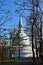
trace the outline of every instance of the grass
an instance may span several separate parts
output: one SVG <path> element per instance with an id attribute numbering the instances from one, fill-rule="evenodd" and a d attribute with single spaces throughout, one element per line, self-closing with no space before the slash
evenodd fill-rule
<path id="1" fill-rule="evenodd" d="M 13 60 L 0 60 L 0 62 L 20 62 L 20 60 L 15 60 L 11 59 Z"/>
<path id="2" fill-rule="evenodd" d="M 21 59 L 18 58 L 16 59 L 10 59 L 0 60 L 0 62 L 19 62 L 25 60 L 32 60 L 32 58 L 19 58 Z"/>

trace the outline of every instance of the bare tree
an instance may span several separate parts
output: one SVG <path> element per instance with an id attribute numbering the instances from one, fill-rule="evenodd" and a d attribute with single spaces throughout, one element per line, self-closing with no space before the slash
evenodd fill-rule
<path id="1" fill-rule="evenodd" d="M 34 57 L 36 56 L 34 55 L 34 41 L 33 40 L 34 39 L 34 34 L 35 34 L 34 31 L 35 29 L 37 29 L 37 34 L 36 35 L 38 36 L 38 39 L 35 37 L 36 50 L 37 50 L 37 44 L 36 44 L 36 39 L 40 41 L 39 43 L 40 43 L 40 50 L 41 50 L 41 45 L 42 44 L 40 40 L 43 38 L 39 35 L 41 31 L 42 34 L 41 29 L 40 30 L 41 26 L 40 25 L 41 24 L 41 20 L 40 19 L 41 19 L 41 15 L 43 15 L 41 13 L 40 3 L 42 0 L 40 1 L 40 0 L 20 0 L 18 1 L 16 0 L 17 9 L 16 10 L 17 13 L 22 14 L 22 16 L 24 16 L 26 20 L 27 19 L 26 17 L 28 16 L 31 16 L 28 18 L 28 21 L 27 24 L 28 26 L 27 29 L 29 29 L 29 26 L 31 27 L 31 29 L 32 30 L 31 33 L 32 33 L 32 51 L 33 51 L 33 61 L 35 60 Z M 42 51 L 40 51 L 41 55 L 40 57 L 42 58 Z M 30 22 L 30 25 L 28 25 L 30 20 L 33 20 Z M 37 51 L 36 51 L 36 54 L 37 54 Z M 29 20 L 29 18 L 31 19 Z M 36 27 L 34 28 L 34 26 Z M 39 38 L 41 38 L 39 39 Z M 32 25 L 31 24 L 32 24 Z M 38 56 L 38 55 L 37 56 Z"/>
<path id="2" fill-rule="evenodd" d="M 12 59 L 12 54 L 16 53 L 15 52 L 16 47 L 15 49 L 15 47 L 13 49 L 13 45 L 14 47 L 15 45 L 16 39 L 16 29 L 14 28 L 13 32 L 11 29 L 10 34 L 10 49 L 11 47 L 10 52 L 10 56 Z M 13 56 L 13 58 L 14 58 L 14 57 Z"/>

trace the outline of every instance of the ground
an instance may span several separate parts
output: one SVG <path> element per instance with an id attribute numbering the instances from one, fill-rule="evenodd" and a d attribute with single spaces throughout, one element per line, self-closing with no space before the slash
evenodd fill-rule
<path id="1" fill-rule="evenodd" d="M 43 61 L 33 63 L 35 62 L 32 61 L 22 61 L 18 62 L 0 62 L 0 65 L 43 65 Z"/>

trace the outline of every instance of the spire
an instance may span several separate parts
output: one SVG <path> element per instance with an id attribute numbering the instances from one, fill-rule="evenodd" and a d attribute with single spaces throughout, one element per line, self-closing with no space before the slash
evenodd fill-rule
<path id="1" fill-rule="evenodd" d="M 19 25 L 19 29 L 21 30 L 23 26 L 22 21 L 22 16 L 20 16 Z"/>

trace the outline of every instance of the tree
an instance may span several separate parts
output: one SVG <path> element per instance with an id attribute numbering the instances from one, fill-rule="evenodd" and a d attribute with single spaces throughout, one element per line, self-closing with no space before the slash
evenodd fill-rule
<path id="1" fill-rule="evenodd" d="M 14 30 L 13 31 L 12 30 L 10 31 L 10 58 L 12 58 L 12 55 L 14 55 L 16 49 L 14 46 L 15 46 L 15 42 L 16 42 L 16 37 L 15 37 L 16 36 L 16 29 L 14 28 Z M 14 47 L 14 48 L 13 48 Z M 14 58 L 14 57 L 13 57 Z"/>
<path id="2" fill-rule="evenodd" d="M 36 39 L 40 41 L 42 38 L 40 38 L 41 36 L 39 35 L 40 34 L 40 32 L 42 33 L 40 29 L 41 27 L 40 24 L 41 24 L 41 20 L 40 20 L 41 19 L 41 15 L 43 15 L 41 14 L 41 8 L 40 8 L 40 0 L 26 0 L 24 1 L 24 0 L 16 1 L 17 9 L 16 10 L 17 13 L 22 14 L 22 16 L 24 16 L 27 19 L 26 17 L 30 15 L 30 17 L 29 18 L 31 19 L 28 21 L 33 20 L 30 22 L 30 25 L 28 25 L 29 22 L 26 24 L 31 27 L 32 30 L 31 32 L 32 34 L 33 61 L 34 61 L 34 42 L 33 39 L 35 39 L 35 41 L 36 41 Z M 36 38 L 36 39 L 34 38 L 35 35 L 34 35 L 35 33 L 34 33 L 34 29 L 37 29 L 37 34 L 36 34 L 38 38 L 38 39 Z M 40 50 L 41 50 L 41 42 L 39 42 L 40 43 Z M 41 53 L 41 56 L 40 56 L 42 58 L 42 51 L 40 52 Z M 35 43 L 37 47 L 37 45 L 36 42 Z M 32 26 L 31 26 L 32 23 Z M 37 54 L 37 51 L 36 54 Z M 26 13 L 26 12 L 28 12 Z M 26 15 L 28 15 L 26 16 Z M 35 28 L 34 27 L 35 26 Z M 28 14 L 27 14 L 28 13 Z M 38 25 L 38 26 L 37 25 Z M 28 27 L 29 28 L 29 27 Z M 40 39 L 39 39 L 40 38 Z M 37 49 L 36 49 L 37 50 Z"/>
<path id="3" fill-rule="evenodd" d="M 1 48 L 2 52 L 2 59 L 6 59 L 7 58 L 6 51 L 6 47 L 7 43 L 5 35 L 4 37 L 3 35 L 1 44 L 2 46 L 2 50 Z"/>

